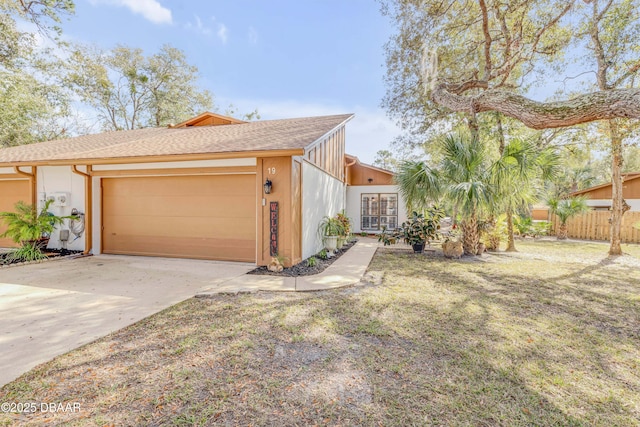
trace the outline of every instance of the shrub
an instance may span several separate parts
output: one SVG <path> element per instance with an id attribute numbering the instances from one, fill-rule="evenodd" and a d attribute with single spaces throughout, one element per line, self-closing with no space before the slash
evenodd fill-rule
<path id="1" fill-rule="evenodd" d="M 394 240 L 401 239 L 406 243 L 410 245 L 426 243 L 439 237 L 438 231 L 440 228 L 440 222 L 444 215 L 444 211 L 434 206 L 426 210 L 426 215 L 421 214 L 414 212 L 409 220 L 402 223 L 401 227 L 389 233 L 385 228 L 378 238 L 385 246 L 392 244 Z"/>
<path id="2" fill-rule="evenodd" d="M 59 217 L 51 214 L 48 210 L 53 200 L 48 200 L 38 213 L 36 208 L 21 201 L 15 204 L 15 212 L 0 212 L 0 218 L 7 224 L 7 229 L 0 237 L 9 237 L 16 243 L 20 243 L 37 240 L 43 237 L 49 237 L 54 230 L 56 225 L 61 225 L 64 221 L 65 217 Z"/>
<path id="3" fill-rule="evenodd" d="M 21 201 L 15 204 L 16 212 L 1 212 L 0 217 L 7 225 L 7 229 L 0 237 L 9 237 L 16 243 L 21 244 L 20 248 L 13 250 L 9 257 L 12 260 L 23 261 L 30 261 L 47 258 L 42 252 L 42 246 L 45 246 L 39 240 L 43 238 L 48 238 L 55 229 L 56 225 L 61 225 L 66 217 L 59 217 L 47 211 L 53 201 L 48 199 L 39 213 L 36 208 Z"/>

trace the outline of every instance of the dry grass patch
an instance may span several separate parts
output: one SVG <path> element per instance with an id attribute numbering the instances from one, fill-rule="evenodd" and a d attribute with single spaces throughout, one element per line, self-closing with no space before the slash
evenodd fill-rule
<path id="1" fill-rule="evenodd" d="M 0 391 L 0 401 L 82 402 L 81 413 L 0 415 L 0 425 L 136 425 L 485 425 L 489 426 L 568 425 L 638 425 L 640 416 L 640 249 L 627 246 L 628 257 L 606 258 L 606 246 L 598 244 L 542 242 L 519 242 L 520 253 L 487 255 L 478 260 L 447 260 L 438 256 L 421 256 L 399 251 L 379 250 L 369 272 L 383 276 L 383 284 L 321 293 L 287 294 L 263 293 L 190 300 L 59 358 L 26 374 Z"/>

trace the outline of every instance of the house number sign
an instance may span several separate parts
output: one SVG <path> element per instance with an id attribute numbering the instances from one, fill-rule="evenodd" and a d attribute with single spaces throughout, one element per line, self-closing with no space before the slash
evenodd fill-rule
<path id="1" fill-rule="evenodd" d="M 270 256 L 275 257 L 278 253 L 278 243 L 277 239 L 278 231 L 278 202 L 273 200 L 270 204 Z"/>

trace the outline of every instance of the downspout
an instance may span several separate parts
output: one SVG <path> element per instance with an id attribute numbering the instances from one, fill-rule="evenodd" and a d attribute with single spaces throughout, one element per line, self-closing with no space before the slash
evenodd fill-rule
<path id="1" fill-rule="evenodd" d="M 37 202 L 36 181 L 36 177 L 37 167 L 32 165 L 32 172 L 28 173 L 21 170 L 19 166 L 14 166 L 14 170 L 16 174 L 27 177 L 30 181 L 31 203 L 35 208 Z"/>
<path id="2" fill-rule="evenodd" d="M 350 166 L 352 166 L 357 162 L 357 158 L 351 162 L 346 164 L 345 167 L 345 183 L 348 185 L 350 185 L 348 171 Z"/>
<path id="3" fill-rule="evenodd" d="M 90 253 L 92 249 L 92 233 L 93 229 L 92 222 L 92 169 L 91 165 L 86 165 L 86 172 L 78 171 L 76 164 L 71 166 L 73 173 L 83 176 L 85 179 L 85 249 L 83 253 L 85 255 Z"/>

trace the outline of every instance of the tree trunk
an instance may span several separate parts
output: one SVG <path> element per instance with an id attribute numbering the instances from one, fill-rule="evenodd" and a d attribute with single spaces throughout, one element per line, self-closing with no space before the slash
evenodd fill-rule
<path id="1" fill-rule="evenodd" d="M 568 235 L 568 231 L 566 223 L 561 223 L 557 233 L 557 240 L 563 240 L 567 239 Z"/>
<path id="2" fill-rule="evenodd" d="M 475 213 L 464 219 L 462 223 L 463 235 L 463 247 L 465 255 L 477 255 L 479 239 L 477 219 Z"/>
<path id="3" fill-rule="evenodd" d="M 615 120 L 609 120 L 609 124 L 612 152 L 612 208 L 610 222 L 610 244 L 609 255 L 622 255 L 621 242 L 621 229 L 622 217 L 624 213 L 623 206 L 623 184 L 621 171 L 623 163 L 622 150 L 623 152 L 622 142 L 622 138 L 619 131 L 618 124 Z"/>
<path id="4" fill-rule="evenodd" d="M 506 209 L 506 217 L 508 237 L 506 252 L 517 252 L 515 245 L 514 237 L 514 233 L 513 214 L 511 206 Z"/>

